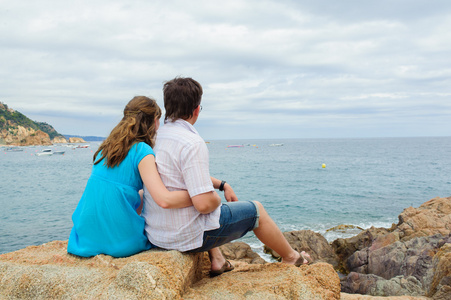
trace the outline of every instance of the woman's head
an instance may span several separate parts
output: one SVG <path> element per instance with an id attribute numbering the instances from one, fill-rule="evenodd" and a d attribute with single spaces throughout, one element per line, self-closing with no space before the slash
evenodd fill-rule
<path id="1" fill-rule="evenodd" d="M 184 120 L 188 119 L 192 116 L 195 109 L 200 105 L 203 92 L 202 87 L 197 81 L 191 78 L 186 78 L 178 77 L 165 83 L 163 88 L 164 98 L 164 104 L 166 112 L 165 119 L 184 119 Z"/>
<path id="2" fill-rule="evenodd" d="M 121 163 L 134 143 L 140 142 L 144 142 L 148 144 L 152 147 L 154 146 L 154 139 L 161 115 L 161 110 L 154 99 L 143 96 L 136 96 L 125 106 L 123 113 L 123 118 L 101 145 L 94 155 L 94 164 L 96 164 L 106 157 L 105 163 L 109 167 L 113 167 Z M 101 157 L 96 160 L 97 154 L 101 152 Z"/>
<path id="3" fill-rule="evenodd" d="M 124 109 L 122 122 L 118 126 L 122 123 L 130 132 L 129 134 L 140 141 L 144 141 L 153 147 L 153 140 L 155 136 L 157 128 L 156 127 L 156 123 L 162 115 L 161 110 L 154 99 L 143 96 L 137 96 L 130 100 Z"/>

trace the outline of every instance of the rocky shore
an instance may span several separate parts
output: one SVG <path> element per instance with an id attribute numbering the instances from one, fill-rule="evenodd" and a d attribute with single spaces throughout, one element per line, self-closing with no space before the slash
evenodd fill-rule
<path id="1" fill-rule="evenodd" d="M 345 294 L 360 294 L 381 297 L 394 297 L 389 299 L 401 299 L 396 297 L 405 296 L 439 300 L 451 300 L 451 197 L 445 198 L 437 197 L 426 202 L 417 208 L 410 207 L 404 210 L 399 216 L 399 222 L 390 228 L 371 228 L 363 231 L 354 237 L 346 239 L 337 239 L 329 245 L 322 236 L 314 232 L 304 231 L 286 232 L 284 234 L 296 250 L 309 252 L 316 261 L 322 261 L 331 264 L 340 275 L 342 299 L 358 299 Z M 270 248 L 265 250 L 277 257 Z"/>
<path id="2" fill-rule="evenodd" d="M 52 140 L 48 134 L 40 130 L 35 130 L 31 128 L 26 128 L 20 125 L 15 129 L 8 131 L 4 130 L 0 130 L 0 145 L 15 146 L 33 146 L 58 144 L 75 143 L 86 143 L 83 138 L 77 137 L 70 137 L 68 141 L 64 136 L 56 136 Z"/>
<path id="3" fill-rule="evenodd" d="M 283 233 L 297 251 L 308 251 L 315 260 L 314 264 L 297 268 L 279 263 L 268 263 L 251 250 L 247 244 L 240 242 L 231 243 L 221 247 L 222 253 L 235 264 L 235 270 L 214 278 L 208 278 L 209 259 L 205 254 L 182 254 L 176 251 L 151 250 L 126 258 L 117 258 L 101 255 L 91 258 L 80 258 L 66 253 L 67 241 L 55 241 L 39 246 L 32 246 L 13 252 L 0 255 L 0 298 L 14 299 L 314 299 L 376 300 L 381 299 L 401 300 L 424 299 L 444 300 L 451 298 L 451 198 L 433 198 L 417 208 L 408 207 L 399 217 L 399 223 L 389 228 L 370 228 L 351 238 L 338 239 L 329 244 L 320 234 L 308 230 Z M 267 252 L 277 256 L 270 248 Z"/>

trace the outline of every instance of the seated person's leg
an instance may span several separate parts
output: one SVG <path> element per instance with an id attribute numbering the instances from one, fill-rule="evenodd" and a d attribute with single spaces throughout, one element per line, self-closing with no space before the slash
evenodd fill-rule
<path id="1" fill-rule="evenodd" d="M 240 238 L 250 231 L 254 230 L 258 226 L 259 220 L 258 222 L 259 216 L 258 207 L 257 203 L 246 201 L 241 201 L 237 202 L 232 202 L 224 203 L 221 207 L 220 224 L 220 228 L 204 232 L 204 244 L 199 248 L 187 252 L 198 252 L 207 251 Z"/>

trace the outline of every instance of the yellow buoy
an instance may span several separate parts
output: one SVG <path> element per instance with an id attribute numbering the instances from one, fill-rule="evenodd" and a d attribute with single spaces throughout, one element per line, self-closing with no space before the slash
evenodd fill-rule
<path id="1" fill-rule="evenodd" d="M 322 166 L 322 168 L 326 168 L 326 164 L 323 163 Z"/>

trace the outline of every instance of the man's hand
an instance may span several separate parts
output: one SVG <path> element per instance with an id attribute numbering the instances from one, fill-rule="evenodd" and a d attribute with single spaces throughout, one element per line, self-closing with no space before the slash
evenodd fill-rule
<path id="1" fill-rule="evenodd" d="M 224 186 L 224 196 L 227 202 L 234 202 L 238 201 L 238 199 L 234 191 L 231 186 L 227 183 Z"/>

